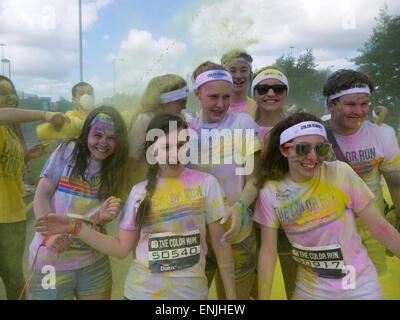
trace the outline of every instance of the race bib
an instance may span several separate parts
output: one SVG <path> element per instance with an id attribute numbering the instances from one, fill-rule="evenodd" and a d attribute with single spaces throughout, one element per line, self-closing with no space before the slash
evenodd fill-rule
<path id="1" fill-rule="evenodd" d="M 339 279 L 344 277 L 346 274 L 344 267 L 344 263 L 340 245 L 333 245 L 317 247 L 304 247 L 300 245 L 296 244 L 292 244 L 292 256 L 294 260 L 306 268 L 306 269 L 320 277 L 325 278 Z"/>
<path id="2" fill-rule="evenodd" d="M 169 232 L 164 233 L 150 234 L 148 242 L 148 252 L 149 268 L 152 273 L 158 273 L 171 272 L 188 268 L 198 263 L 200 259 L 200 231 L 198 230 L 178 234 Z"/>

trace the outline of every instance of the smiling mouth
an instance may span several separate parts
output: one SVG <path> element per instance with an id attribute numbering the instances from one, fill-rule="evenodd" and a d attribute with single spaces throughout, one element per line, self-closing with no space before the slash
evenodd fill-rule
<path id="1" fill-rule="evenodd" d="M 315 164 L 301 164 L 302 167 L 306 169 L 312 169 L 317 168 L 315 167 L 319 164 L 317 163 L 313 163 Z"/>

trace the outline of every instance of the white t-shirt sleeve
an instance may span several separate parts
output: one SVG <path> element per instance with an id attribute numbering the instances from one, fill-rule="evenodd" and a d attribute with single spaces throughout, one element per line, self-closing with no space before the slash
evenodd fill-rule
<path id="1" fill-rule="evenodd" d="M 58 146 L 57 148 L 51 155 L 46 162 L 41 172 L 40 178 L 47 176 L 46 177 L 50 178 L 54 185 L 57 186 L 61 176 L 70 159 L 73 150 L 75 146 L 75 143 L 71 143 L 63 149 L 65 150 L 63 155 L 62 149 L 63 145 Z"/>
<path id="2" fill-rule="evenodd" d="M 389 172 L 400 171 L 400 149 L 398 145 L 397 138 L 394 134 L 389 134 L 384 128 L 379 128 L 380 130 L 381 136 L 380 140 L 383 144 L 383 148 L 384 160 L 380 164 L 379 169 L 384 172 Z"/>
<path id="3" fill-rule="evenodd" d="M 205 187 L 205 204 L 204 211 L 206 219 L 207 225 L 220 219 L 224 216 L 225 212 L 225 203 L 226 203 L 224 191 L 215 177 L 209 174 Z"/>
<path id="4" fill-rule="evenodd" d="M 120 220 L 120 225 L 119 223 L 120 228 L 125 230 L 132 231 L 136 230 L 135 220 L 137 211 L 141 201 L 140 193 L 139 195 L 138 190 L 138 185 L 135 185 L 132 189 L 124 206 Z"/>
<path id="5" fill-rule="evenodd" d="M 260 190 L 259 196 L 256 203 L 253 220 L 258 223 L 264 226 L 272 228 L 279 228 L 280 224 L 272 204 L 271 198 L 271 194 L 267 191 L 266 186 Z"/>

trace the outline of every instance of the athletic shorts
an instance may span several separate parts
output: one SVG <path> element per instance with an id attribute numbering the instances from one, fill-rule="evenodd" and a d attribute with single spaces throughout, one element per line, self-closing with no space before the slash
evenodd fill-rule
<path id="1" fill-rule="evenodd" d="M 386 250 L 384 246 L 377 240 L 376 240 L 367 227 L 360 218 L 356 218 L 356 223 L 358 232 L 362 241 L 363 246 L 366 248 L 369 257 L 373 263 L 376 269 L 379 276 L 381 276 L 385 274 L 387 270 L 386 257 Z"/>
<path id="2" fill-rule="evenodd" d="M 249 276 L 256 270 L 257 264 L 258 255 L 256 234 L 253 229 L 248 237 L 240 242 L 239 243 L 231 244 L 233 254 L 235 271 L 235 279 L 238 283 L 243 280 Z M 207 237 L 208 250 L 206 258 L 206 265 L 205 270 L 218 270 L 218 265 L 217 260 L 214 252 L 209 241 L 209 237 Z"/>
<path id="3" fill-rule="evenodd" d="M 33 284 L 30 292 L 29 299 L 34 300 L 73 300 L 76 295 L 98 295 L 110 291 L 112 286 L 112 279 L 110 263 L 108 256 L 104 256 L 93 265 L 88 266 L 73 270 L 55 271 L 55 281 L 52 282 L 51 275 L 51 266 L 47 266 L 47 268 L 36 270 Z"/>

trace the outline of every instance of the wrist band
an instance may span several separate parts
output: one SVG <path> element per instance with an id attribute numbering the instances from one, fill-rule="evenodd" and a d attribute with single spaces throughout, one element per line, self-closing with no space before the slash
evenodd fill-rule
<path id="1" fill-rule="evenodd" d="M 78 219 L 73 219 L 74 225 L 73 230 L 69 233 L 74 235 L 76 236 L 78 235 L 81 229 L 82 225 L 82 221 Z M 70 222 L 70 226 L 72 227 L 72 225 Z"/>
<path id="2" fill-rule="evenodd" d="M 239 233 L 239 235 L 242 230 L 244 226 L 246 219 L 247 205 L 243 202 L 245 201 L 239 200 L 238 201 L 241 205 L 243 207 L 241 223 L 241 227 Z"/>
<path id="3" fill-rule="evenodd" d="M 234 267 L 234 263 L 232 262 L 233 263 L 219 264 L 218 263 L 218 268 L 221 269 L 227 268 Z"/>

